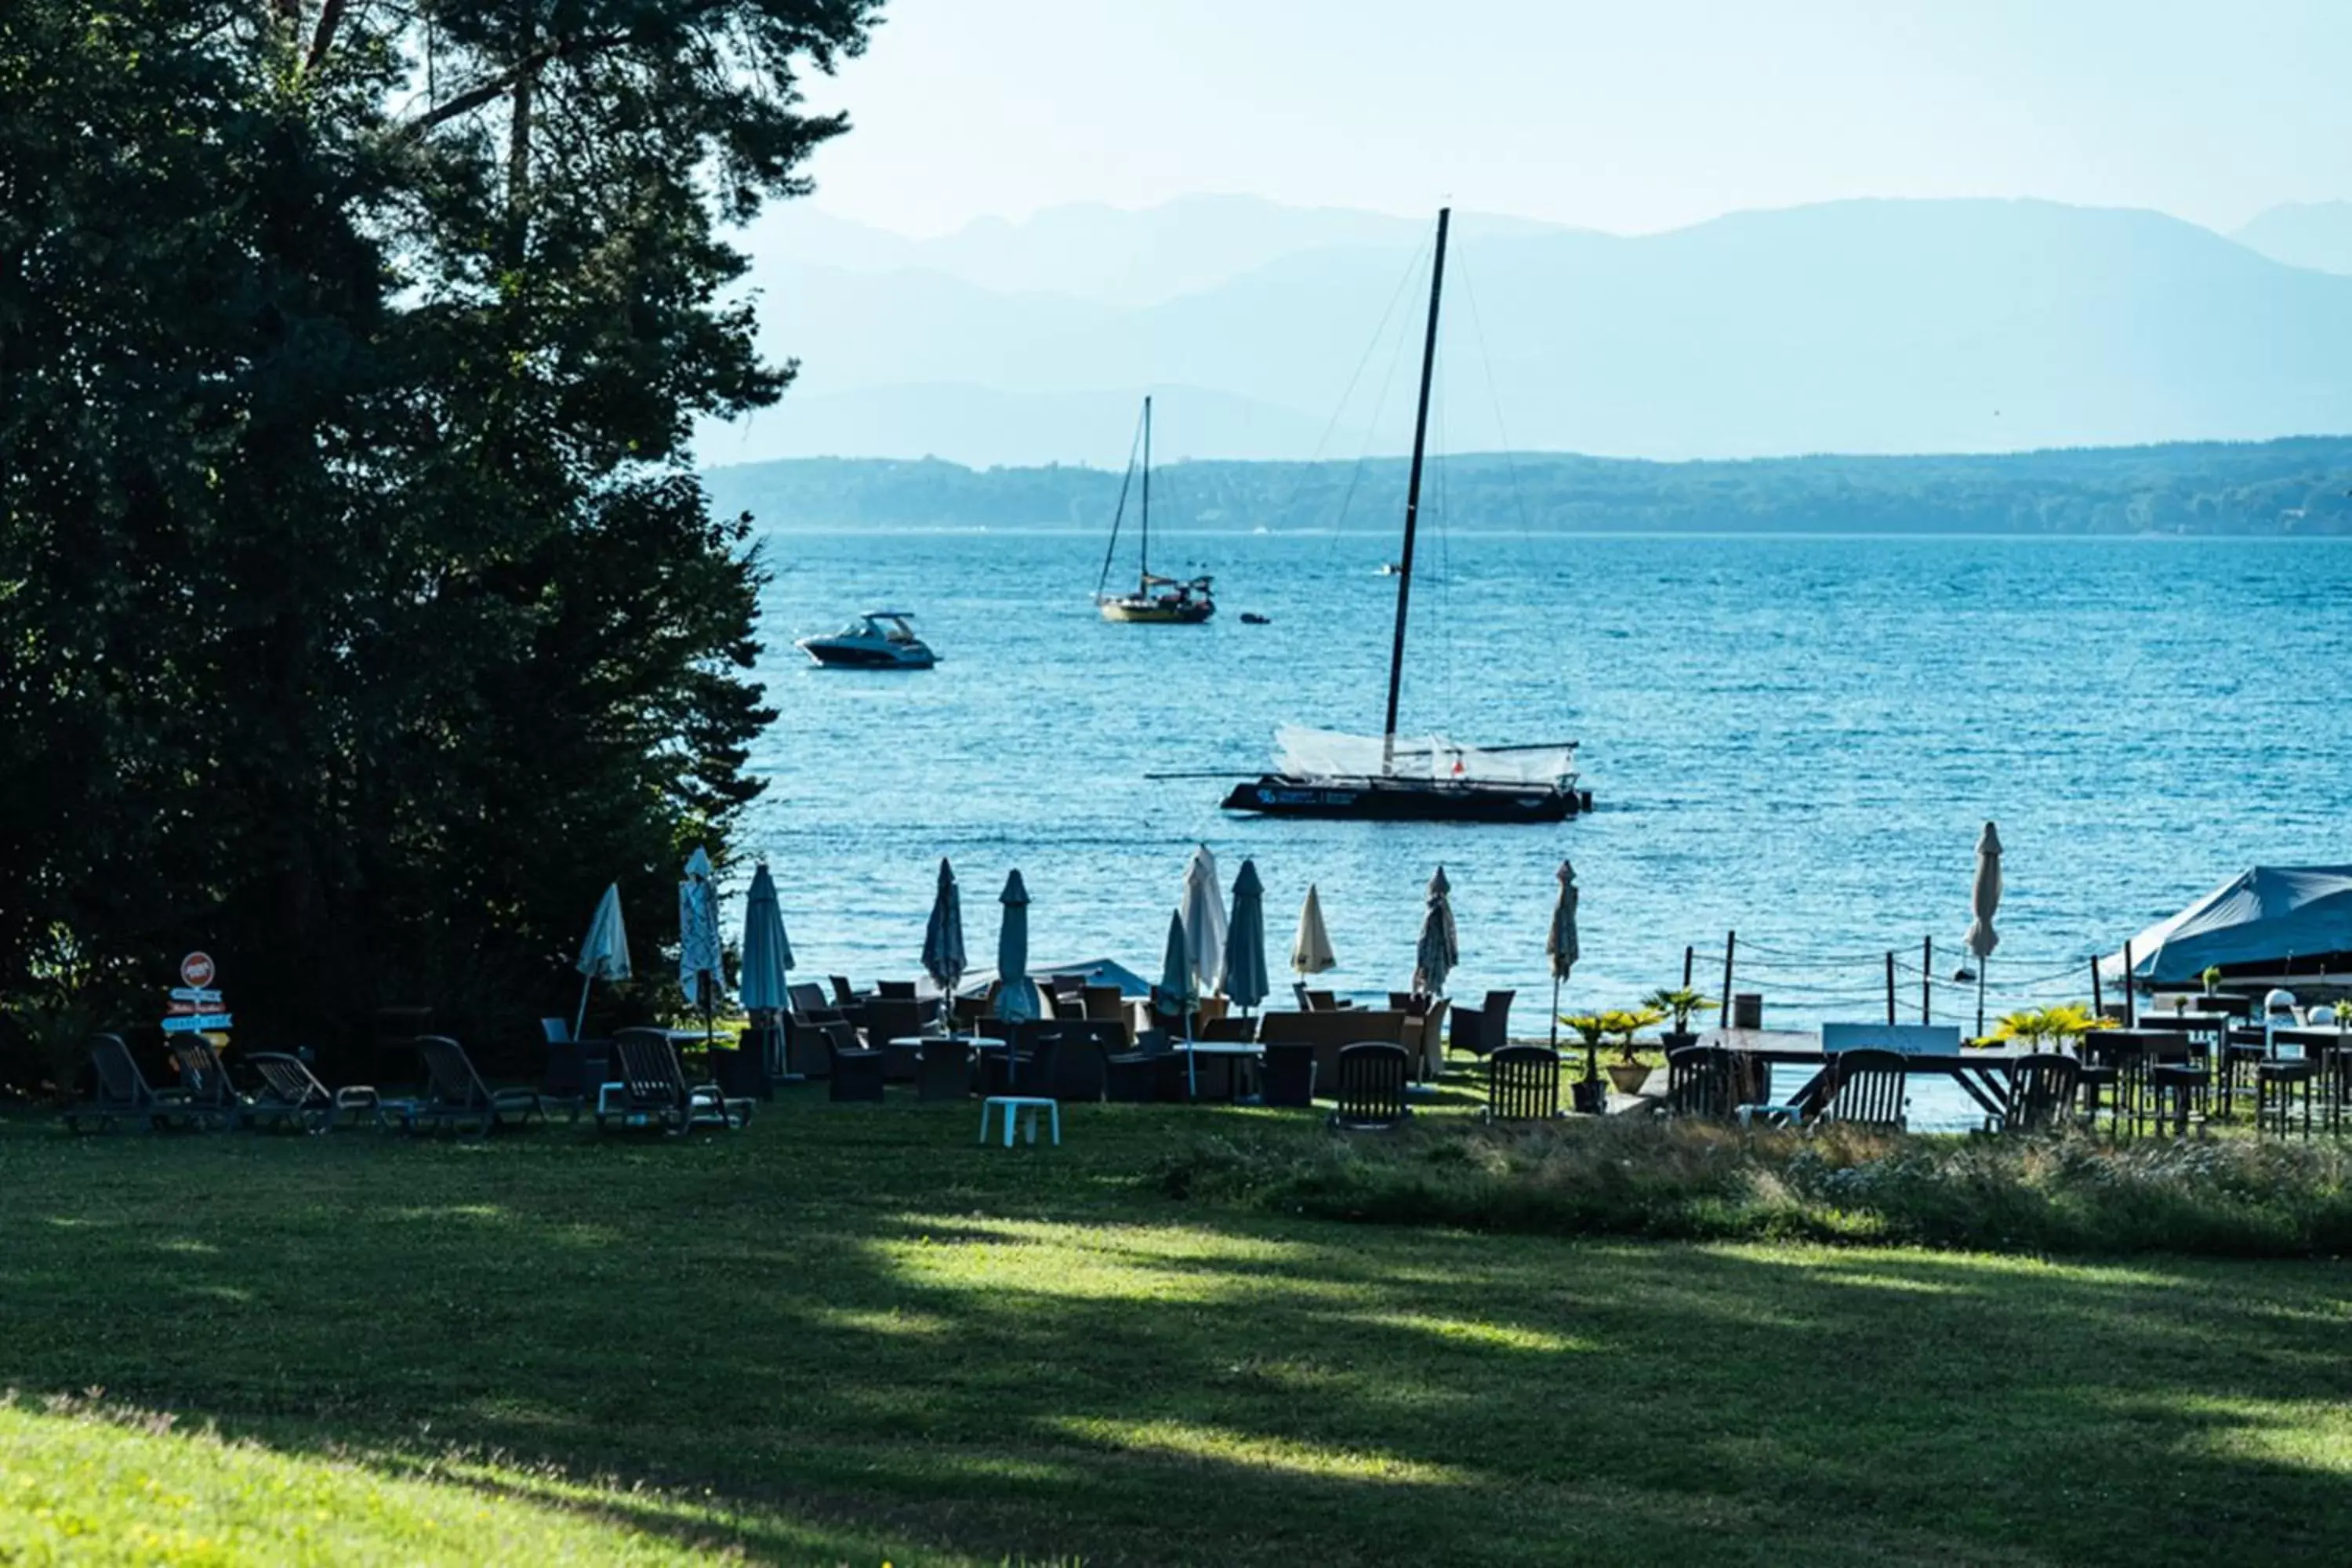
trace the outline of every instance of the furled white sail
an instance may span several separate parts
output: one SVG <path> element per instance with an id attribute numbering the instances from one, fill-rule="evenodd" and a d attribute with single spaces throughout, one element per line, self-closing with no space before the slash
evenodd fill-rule
<path id="1" fill-rule="evenodd" d="M 1389 775 L 1447 782 L 1551 788 L 1566 786 L 1577 776 L 1573 744 L 1493 751 L 1464 745 L 1440 734 L 1396 737 L 1391 757 L 1382 737 L 1358 735 L 1286 724 L 1276 729 L 1276 771 L 1293 777 L 1319 780 L 1359 779 Z"/>

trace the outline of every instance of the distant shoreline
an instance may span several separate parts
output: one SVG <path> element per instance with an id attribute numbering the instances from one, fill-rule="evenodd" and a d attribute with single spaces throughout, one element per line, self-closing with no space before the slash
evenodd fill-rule
<path id="1" fill-rule="evenodd" d="M 1896 537 L 2297 538 L 2352 536 L 2352 437 L 2298 437 L 2263 442 L 2209 442 L 1958 456 L 1820 456 L 1663 462 L 1552 453 L 1475 454 L 1444 458 L 1427 515 L 1456 534 Z M 765 531 L 1013 531 L 1096 532 L 1108 528 L 1119 496 L 1119 472 L 1069 465 L 978 469 L 938 459 L 797 458 L 708 468 L 701 474 L 716 511 L 749 511 Z M 1153 527 L 1176 534 L 1319 533 L 1391 524 L 1401 502 L 1405 460 L 1384 458 L 1348 462 L 1185 460 L 1154 469 Z"/>

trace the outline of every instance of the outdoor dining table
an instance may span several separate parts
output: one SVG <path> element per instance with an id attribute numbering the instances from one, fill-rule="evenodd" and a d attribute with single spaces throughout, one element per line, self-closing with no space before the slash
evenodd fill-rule
<path id="1" fill-rule="evenodd" d="M 2341 1129 L 2347 1085 L 2352 1085 L 2352 1033 L 2337 1026 L 2278 1027 L 2271 1032 L 2274 1043 L 2297 1046 L 2318 1062 L 2319 1091 L 2325 1096 L 2328 1127 L 2332 1133 Z"/>
<path id="2" fill-rule="evenodd" d="M 1823 1050 L 1817 1034 L 1803 1031 L 1752 1030 L 1732 1027 L 1714 1029 L 1702 1036 L 1699 1044 L 1723 1048 L 1753 1062 L 1775 1066 L 1811 1066 L 1818 1069 L 1792 1094 L 1780 1100 L 1808 1119 L 1818 1112 L 1832 1086 L 1830 1068 L 1836 1054 Z M 2036 1053 L 2014 1047 L 1966 1047 L 1958 1052 L 1903 1053 L 1906 1073 L 1950 1078 L 1990 1117 L 2007 1115 L 2010 1077 L 2017 1061 Z"/>
<path id="3" fill-rule="evenodd" d="M 1244 1068 L 1255 1063 L 1263 1056 L 1263 1047 L 1252 1042 L 1234 1041 L 1171 1041 L 1171 1050 L 1187 1054 L 1192 1058 L 1188 1080 L 1197 1096 L 1197 1069 L 1202 1058 L 1224 1061 L 1228 1077 L 1228 1098 L 1236 1100 L 1240 1098 Z"/>

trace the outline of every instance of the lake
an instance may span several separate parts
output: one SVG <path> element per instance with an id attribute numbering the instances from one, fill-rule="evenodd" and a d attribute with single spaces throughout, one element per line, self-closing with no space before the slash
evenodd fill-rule
<path id="1" fill-rule="evenodd" d="M 992 963 L 1004 875 L 1024 872 L 1037 961 L 1110 956 L 1153 973 L 1189 852 L 1206 842 L 1228 879 L 1248 856 L 1267 885 L 1269 954 L 1278 984 L 1306 888 L 1318 885 L 1345 990 L 1375 994 L 1407 982 L 1428 877 L 1442 863 L 1453 886 L 1462 957 L 1453 993 L 1516 988 L 1515 1032 L 1539 1029 L 1549 994 L 1542 945 L 1559 859 L 1572 859 L 1582 892 L 1582 951 L 1565 1001 L 1575 1008 L 1624 1005 L 1680 976 L 1685 944 L 1696 947 L 1701 989 L 1718 987 L 1726 931 L 1740 932 L 1739 989 L 1762 991 L 1772 1026 L 1879 1015 L 1886 950 L 1902 954 L 1905 1016 L 1917 1016 L 1921 939 L 1936 942 L 1937 1017 L 1973 1022 L 1973 987 L 1954 984 L 1979 829 L 2000 821 L 2008 890 L 1988 979 L 1993 1007 L 2088 995 L 2086 960 L 2252 863 L 2351 861 L 2352 735 L 2337 700 L 2352 629 L 2352 542 L 2114 539 L 1423 535 L 1401 725 L 1475 742 L 1578 739 L 1594 813 L 1546 828 L 1254 820 L 1220 812 L 1221 780 L 1152 781 L 1153 772 L 1259 768 L 1280 721 L 1378 731 L 1396 583 L 1377 574 L 1394 536 L 1370 526 L 1335 534 L 1156 533 L 1157 570 L 1216 574 L 1219 616 L 1202 628 L 1108 625 L 1089 602 L 1105 542 L 1082 533 L 779 531 L 767 538 L 761 672 L 780 717 L 752 756 L 770 783 L 743 838 L 775 867 L 801 977 L 914 974 L 938 858 L 950 856 L 961 880 L 973 963 Z M 875 606 L 908 609 L 943 661 L 929 673 L 819 670 L 790 641 Z"/>

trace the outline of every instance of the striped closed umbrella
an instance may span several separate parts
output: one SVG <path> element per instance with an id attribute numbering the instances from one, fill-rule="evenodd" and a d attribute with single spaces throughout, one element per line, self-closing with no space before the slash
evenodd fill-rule
<path id="1" fill-rule="evenodd" d="M 689 1002 L 700 1005 L 706 1023 L 706 1044 L 712 1037 L 712 1013 L 724 982 L 713 865 L 705 848 L 698 845 L 688 860 L 679 887 L 680 982 Z"/>
<path id="2" fill-rule="evenodd" d="M 1423 921 L 1416 945 L 1413 990 L 1433 995 L 1444 994 L 1447 978 L 1459 961 L 1457 931 L 1450 902 L 1450 886 L 1441 865 L 1428 884 Z"/>

